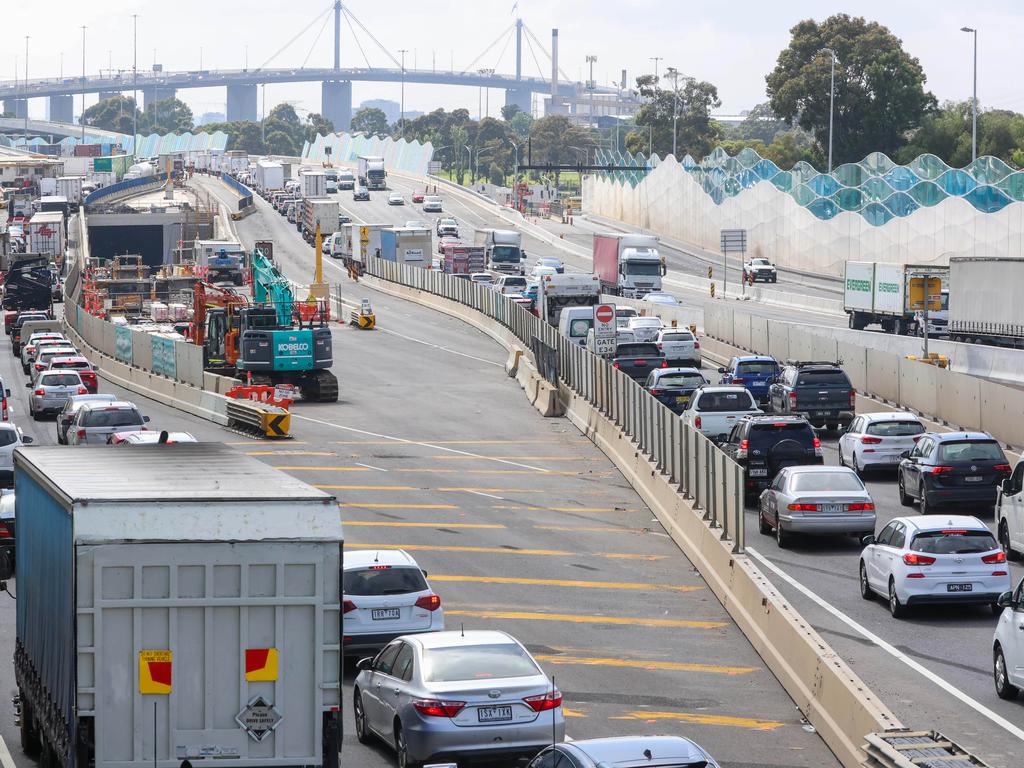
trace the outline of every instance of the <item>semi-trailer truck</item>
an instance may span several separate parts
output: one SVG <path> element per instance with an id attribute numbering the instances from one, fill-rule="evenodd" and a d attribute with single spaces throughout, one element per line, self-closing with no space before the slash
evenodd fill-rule
<path id="1" fill-rule="evenodd" d="M 302 202 L 302 210 L 299 219 L 303 236 L 308 242 L 313 243 L 317 225 L 319 225 L 322 238 L 326 238 L 339 229 L 339 205 L 337 200 L 329 198 L 313 198 L 303 197 Z"/>
<path id="2" fill-rule="evenodd" d="M 922 332 L 923 315 L 922 294 L 912 296 L 912 278 L 916 275 L 938 278 L 943 286 L 948 282 L 949 267 L 930 265 L 910 265 L 879 262 L 863 262 L 847 261 L 845 267 L 844 292 L 844 309 L 848 316 L 849 328 L 860 331 L 870 325 L 879 324 L 884 332 L 913 336 Z M 945 306 L 948 302 L 948 293 L 942 291 L 943 310 L 929 312 L 929 333 L 943 333 L 946 320 Z"/>
<path id="3" fill-rule="evenodd" d="M 648 293 L 660 291 L 662 287 L 662 278 L 665 273 L 665 264 L 658 248 L 658 237 L 646 235 L 606 233 L 593 235 L 593 263 L 594 273 L 599 278 L 604 292 L 639 299 Z"/>
<path id="4" fill-rule="evenodd" d="M 360 224 L 351 223 L 342 225 L 341 231 L 345 233 L 342 238 L 340 251 L 336 246 L 332 246 L 331 256 L 335 258 L 342 258 L 347 267 L 354 263 L 364 264 L 367 259 L 380 255 L 382 251 L 382 231 L 388 229 L 390 225 L 384 224 Z"/>
<path id="5" fill-rule="evenodd" d="M 952 340 L 1011 347 L 1024 348 L 1024 304 L 1020 299 L 1020 287 L 1024 278 L 1024 257 L 951 257 L 950 262 L 949 289 L 948 332 Z"/>
<path id="6" fill-rule="evenodd" d="M 521 233 L 511 230 L 493 229 L 482 229 L 475 232 L 475 245 L 484 248 L 488 270 L 508 274 L 525 275 L 525 269 L 523 263 L 525 255 L 522 250 L 522 238 Z"/>
<path id="7" fill-rule="evenodd" d="M 227 761 L 236 766 L 309 766 L 337 768 L 339 762 L 342 652 L 340 590 L 342 526 L 334 497 L 217 442 L 96 447 L 72 455 L 58 446 L 15 452 L 17 618 L 14 663 L 22 749 L 45 765 L 66 768 L 141 768 Z M 117 468 L 118 482 L 106 482 L 112 466 Z"/>
<path id="8" fill-rule="evenodd" d="M 424 228 L 402 227 L 391 229 L 384 229 L 380 232 L 381 254 L 383 259 L 399 263 L 422 268 L 426 268 L 430 266 L 432 258 L 432 239 L 430 230 Z"/>
<path id="9" fill-rule="evenodd" d="M 357 172 L 360 185 L 364 186 L 369 190 L 384 190 L 387 188 L 386 173 L 384 162 L 384 158 L 379 156 L 359 156 Z"/>

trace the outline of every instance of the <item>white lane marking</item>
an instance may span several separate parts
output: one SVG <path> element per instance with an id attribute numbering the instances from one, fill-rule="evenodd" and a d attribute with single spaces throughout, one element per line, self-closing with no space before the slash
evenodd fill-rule
<path id="1" fill-rule="evenodd" d="M 469 452 L 444 446 L 377 433 L 293 413 L 293 417 L 315 423 L 382 439 L 389 440 L 404 444 L 421 446 L 456 454 L 523 468 L 542 473 L 550 473 L 552 470 L 512 461 Z"/>
<path id="2" fill-rule="evenodd" d="M 0 764 L 5 768 L 16 768 L 15 764 L 4 739 L 0 735 Z"/>
<path id="3" fill-rule="evenodd" d="M 1019 739 L 1024 740 L 1024 730 L 983 705 L 938 675 L 905 654 L 833 606 L 780 568 L 754 549 L 748 547 L 745 551 L 791 586 L 799 591 L 815 603 L 876 646 L 915 671 L 981 715 Z"/>
<path id="4" fill-rule="evenodd" d="M 358 462 L 354 462 L 355 465 L 373 470 L 384 472 L 388 472 L 389 470 L 371 465 L 366 464 Z"/>
<path id="5" fill-rule="evenodd" d="M 504 367 L 504 363 L 489 360 L 458 351 L 447 347 L 430 342 L 405 335 L 388 329 L 378 328 L 379 331 L 389 334 L 417 343 L 453 354 L 496 366 Z"/>
<path id="6" fill-rule="evenodd" d="M 499 496 L 483 492 L 472 490 L 466 490 L 466 492 L 476 495 L 498 500 L 505 500 L 504 498 Z"/>

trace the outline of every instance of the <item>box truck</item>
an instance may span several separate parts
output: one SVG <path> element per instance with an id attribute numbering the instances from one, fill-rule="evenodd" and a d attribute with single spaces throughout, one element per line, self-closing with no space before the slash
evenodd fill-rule
<path id="1" fill-rule="evenodd" d="M 15 452 L 17 621 L 14 661 L 22 749 L 45 765 L 67 768 L 141 768 L 227 761 L 236 766 L 307 766 L 337 768 L 340 745 L 340 674 L 342 665 L 340 591 L 342 527 L 335 498 L 265 464 L 218 443 L 181 443 L 168 445 L 100 446 L 73 452 L 55 446 Z M 115 466 L 118 482 L 105 481 Z"/>
<path id="2" fill-rule="evenodd" d="M 382 232 L 390 228 L 389 224 L 362 224 L 351 223 L 342 225 L 341 229 L 345 234 L 342 240 L 342 245 L 340 253 L 333 246 L 331 255 L 335 258 L 342 258 L 347 266 L 354 262 L 361 264 L 368 258 L 379 257 L 382 253 Z"/>
<path id="3" fill-rule="evenodd" d="M 381 256 L 386 260 L 427 269 L 431 264 L 432 256 L 432 239 L 430 230 L 424 228 L 402 227 L 391 229 L 385 229 L 380 232 Z"/>
<path id="4" fill-rule="evenodd" d="M 492 229 L 484 229 L 475 231 L 475 245 L 484 248 L 487 268 L 492 271 L 509 274 L 524 275 L 525 271 L 523 263 L 525 255 L 522 250 L 522 237 L 520 233 L 512 230 Z"/>
<path id="5" fill-rule="evenodd" d="M 27 226 L 27 244 L 29 252 L 48 255 L 52 258 L 63 257 L 66 245 L 64 224 L 65 220 L 63 212 L 58 211 L 43 211 L 33 215 Z"/>
<path id="6" fill-rule="evenodd" d="M 486 264 L 483 248 L 466 244 L 451 238 L 444 238 L 440 244 L 439 251 L 441 258 L 441 268 L 447 274 L 463 274 L 470 275 L 485 272 Z"/>
<path id="7" fill-rule="evenodd" d="M 357 172 L 359 183 L 363 186 L 370 190 L 385 190 L 387 187 L 385 166 L 383 157 L 375 156 L 359 156 Z"/>
<path id="8" fill-rule="evenodd" d="M 646 235 L 606 233 L 593 235 L 593 268 L 601 283 L 604 292 L 639 299 L 648 293 L 660 291 L 662 287 L 662 278 L 665 273 L 665 265 L 658 248 L 658 237 Z"/>
<path id="9" fill-rule="evenodd" d="M 1024 257 L 952 257 L 950 261 L 949 290 L 949 334 L 953 340 L 1013 347 L 1024 347 L 1024 306 L 1020 299 L 1020 289 L 1024 275 Z"/>
<path id="10" fill-rule="evenodd" d="M 596 275 L 585 273 L 571 273 L 567 272 L 562 274 L 546 275 L 539 280 L 537 304 L 539 317 L 558 328 L 560 312 L 566 307 L 593 307 L 601 302 L 601 281 Z"/>
<path id="11" fill-rule="evenodd" d="M 280 164 L 269 160 L 261 159 L 256 163 L 255 184 L 258 191 L 265 197 L 270 192 L 276 190 L 280 190 L 284 188 L 284 170 Z"/>
<path id="12" fill-rule="evenodd" d="M 84 181 L 84 177 L 80 176 L 63 176 L 56 179 L 56 195 L 65 197 L 72 209 L 78 208 L 82 201 L 82 188 Z"/>
<path id="13" fill-rule="evenodd" d="M 326 196 L 326 180 L 323 171 L 304 170 L 300 172 L 300 193 L 302 197 L 318 198 L 322 198 Z"/>
<path id="14" fill-rule="evenodd" d="M 330 198 L 314 198 L 304 197 L 302 201 L 302 209 L 300 218 L 302 235 L 310 244 L 314 242 L 317 224 L 319 225 L 322 238 L 327 238 L 339 229 L 339 206 L 338 201 Z"/>
<path id="15" fill-rule="evenodd" d="M 246 251 L 240 242 L 231 240 L 195 240 L 194 245 L 194 257 L 197 265 L 206 268 L 208 282 L 229 281 L 239 286 L 244 283 L 243 269 L 245 264 Z"/>
<path id="16" fill-rule="evenodd" d="M 912 295 L 911 277 L 927 275 L 938 278 L 944 289 L 949 277 L 949 267 L 930 265 L 911 265 L 877 262 L 862 262 L 848 261 L 845 266 L 844 287 L 844 310 L 847 314 L 849 327 L 856 331 L 877 323 L 885 332 L 903 335 L 914 335 L 922 332 L 923 314 L 922 295 Z M 929 333 L 944 333 L 947 319 L 948 293 L 942 290 L 943 310 L 929 312 Z"/>

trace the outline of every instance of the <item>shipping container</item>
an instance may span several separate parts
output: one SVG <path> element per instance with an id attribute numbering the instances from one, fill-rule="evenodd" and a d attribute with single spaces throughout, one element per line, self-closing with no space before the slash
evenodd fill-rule
<path id="1" fill-rule="evenodd" d="M 52 258 L 63 257 L 66 245 L 65 236 L 65 218 L 63 213 L 59 211 L 47 211 L 34 214 L 27 225 L 28 248 L 30 252 L 48 255 Z"/>
<path id="2" fill-rule="evenodd" d="M 176 768 L 185 760 L 229 760 L 232 766 L 337 766 L 340 743 L 340 582 L 342 527 L 334 497 L 217 442 L 168 445 L 98 446 L 76 452 L 47 446 L 14 454 L 18 526 L 16 561 L 18 590 L 15 670 L 21 714 L 22 746 L 29 754 L 42 748 L 47 763 L 68 768 Z M 110 467 L 117 467 L 118 483 L 109 482 Z"/>

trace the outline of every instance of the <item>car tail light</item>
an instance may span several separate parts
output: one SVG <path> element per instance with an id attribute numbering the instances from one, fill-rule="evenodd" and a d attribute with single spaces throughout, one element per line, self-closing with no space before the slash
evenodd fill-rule
<path id="1" fill-rule="evenodd" d="M 34 364 L 35 369 L 40 371 L 44 369 L 44 364 L 38 362 Z"/>
<path id="2" fill-rule="evenodd" d="M 949 466 L 936 466 L 927 471 L 929 474 L 936 475 L 950 473 L 954 471 L 954 468 Z"/>
<path id="3" fill-rule="evenodd" d="M 790 392 L 789 395 L 790 407 L 795 409 L 797 405 L 797 392 Z"/>
<path id="4" fill-rule="evenodd" d="M 749 439 L 742 439 L 739 445 L 739 447 L 736 453 L 736 459 L 743 459 L 747 458 L 749 447 Z"/>
<path id="5" fill-rule="evenodd" d="M 541 712 L 551 710 L 557 708 L 562 703 L 562 695 L 558 689 L 553 690 L 541 695 L 526 697 L 523 700 L 534 712 Z"/>
<path id="6" fill-rule="evenodd" d="M 904 554 L 902 559 L 906 565 L 917 566 L 925 566 L 934 564 L 937 558 L 912 552 Z"/>
<path id="7" fill-rule="evenodd" d="M 694 349 L 700 349 L 700 345 L 699 341 L 695 341 L 694 344 Z"/>
<path id="8" fill-rule="evenodd" d="M 1009 464 L 998 464 L 993 467 L 995 471 L 1004 473 L 1008 474 L 1011 472 L 1011 468 Z"/>
<path id="9" fill-rule="evenodd" d="M 854 410 L 856 406 L 856 394 L 857 394 L 855 389 L 851 389 L 849 392 L 849 407 Z"/>
<path id="10" fill-rule="evenodd" d="M 81 429 L 77 430 L 76 435 L 78 439 L 82 440 L 86 439 L 86 434 L 87 434 L 85 429 Z"/>
<path id="11" fill-rule="evenodd" d="M 649 392 L 652 396 L 658 396 L 664 394 L 664 390 L 659 389 L 655 388 L 653 388 L 649 390 Z"/>
<path id="12" fill-rule="evenodd" d="M 88 389 L 84 386 L 79 386 L 77 392 L 80 395 L 88 394 Z"/>
<path id="13" fill-rule="evenodd" d="M 660 367 L 663 368 L 668 368 L 668 364 L 667 360 L 663 360 Z"/>
<path id="14" fill-rule="evenodd" d="M 421 714 L 427 716 L 454 718 L 465 706 L 465 702 L 456 701 L 420 699 L 412 702 L 413 707 Z"/>
<path id="15" fill-rule="evenodd" d="M 694 425 L 696 429 L 701 429 L 702 424 L 702 420 L 700 416 L 696 416 L 694 421 Z"/>
<path id="16" fill-rule="evenodd" d="M 876 506 L 872 503 L 859 503 L 852 503 L 847 505 L 848 511 L 874 511 Z"/>
<path id="17" fill-rule="evenodd" d="M 795 504 L 789 504 L 788 509 L 792 511 L 818 511 L 819 508 L 817 504 L 801 503 Z"/>
<path id="18" fill-rule="evenodd" d="M 912 439 L 915 444 L 923 437 L 923 434 L 919 435 L 915 435 Z"/>
<path id="19" fill-rule="evenodd" d="M 736 376 L 732 378 L 732 383 L 737 384 L 741 384 L 745 383 L 745 377 Z"/>
<path id="20" fill-rule="evenodd" d="M 1000 551 L 992 554 L 983 556 L 982 561 L 987 564 L 1006 563 L 1006 555 L 1004 551 Z"/>
<path id="21" fill-rule="evenodd" d="M 647 361 L 644 359 L 637 359 L 633 362 L 637 365 L 646 365 Z"/>
<path id="22" fill-rule="evenodd" d="M 5 396 L 2 400 L 2 420 L 7 422 L 8 418 L 8 404 Z"/>
<path id="23" fill-rule="evenodd" d="M 620 366 L 619 362 L 615 361 L 614 363 L 613 361 L 613 368 L 618 369 L 620 368 Z"/>
<path id="24" fill-rule="evenodd" d="M 663 345 L 664 344 L 660 342 L 656 342 L 656 347 L 660 350 L 664 348 Z"/>
<path id="25" fill-rule="evenodd" d="M 879 444 L 883 441 L 881 438 L 868 436 L 862 436 L 859 441 L 863 444 Z"/>
<path id="26" fill-rule="evenodd" d="M 821 442 L 819 437 L 815 436 L 813 438 L 813 447 L 816 451 L 821 449 Z"/>
<path id="27" fill-rule="evenodd" d="M 41 388 L 38 388 L 34 390 L 33 394 L 36 396 L 40 396 L 40 397 L 45 395 L 45 390 Z"/>
<path id="28" fill-rule="evenodd" d="M 1008 571 L 993 571 L 991 576 L 1004 576 L 1008 575 Z"/>
<path id="29" fill-rule="evenodd" d="M 416 607 L 431 611 L 437 610 L 441 604 L 441 600 L 439 596 L 435 594 L 430 594 L 419 597 L 415 603 Z"/>
<path id="30" fill-rule="evenodd" d="M 343 600 L 343 614 L 346 614 L 351 611 L 356 609 L 357 607 L 353 601 L 349 600 Z"/>
<path id="31" fill-rule="evenodd" d="M 5 523 L 0 522 L 0 537 L 9 538 L 11 534 Z"/>

